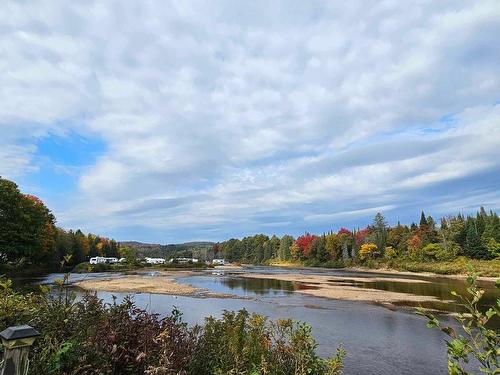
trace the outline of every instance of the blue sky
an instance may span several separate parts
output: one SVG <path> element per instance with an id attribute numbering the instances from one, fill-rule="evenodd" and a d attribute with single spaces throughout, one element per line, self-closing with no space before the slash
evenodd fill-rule
<path id="1" fill-rule="evenodd" d="M 258 233 L 295 234 L 366 225 L 379 210 L 393 223 L 418 221 L 421 208 L 433 216 L 475 211 L 481 205 L 497 211 L 500 207 L 500 61 L 500 4 L 496 1 L 334 2 L 328 1 L 244 2 L 224 1 L 190 2 L 149 1 L 119 2 L 6 2 L 0 9 L 0 175 L 16 181 L 23 191 L 38 195 L 52 209 L 62 227 L 77 228 L 122 240 L 169 243 L 193 240 L 219 240 Z"/>

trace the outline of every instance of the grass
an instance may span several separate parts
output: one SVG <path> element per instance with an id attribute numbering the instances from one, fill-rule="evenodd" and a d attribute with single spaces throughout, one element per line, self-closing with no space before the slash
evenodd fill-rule
<path id="1" fill-rule="evenodd" d="M 464 257 L 457 257 L 456 259 L 448 261 L 418 261 L 405 258 L 385 259 L 379 259 L 361 263 L 346 263 L 339 261 L 330 261 L 325 263 L 321 263 L 316 261 L 291 261 L 271 260 L 267 263 L 272 266 L 291 267 L 313 267 L 336 268 L 362 267 L 370 269 L 387 269 L 399 271 L 416 272 L 426 272 L 444 275 L 466 275 L 469 271 L 470 265 L 479 276 L 490 277 L 500 277 L 500 259 L 488 260 L 481 260 L 471 259 Z"/>
<path id="2" fill-rule="evenodd" d="M 488 260 L 483 260 L 469 259 L 465 257 L 459 257 L 453 260 L 449 261 L 423 262 L 424 261 L 414 261 L 399 259 L 389 261 L 382 265 L 396 270 L 414 272 L 427 272 L 445 275 L 466 275 L 469 271 L 470 265 L 479 276 L 500 277 L 500 259 Z"/>

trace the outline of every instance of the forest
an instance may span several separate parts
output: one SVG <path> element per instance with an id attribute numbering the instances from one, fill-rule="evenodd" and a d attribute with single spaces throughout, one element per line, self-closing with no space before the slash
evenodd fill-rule
<path id="1" fill-rule="evenodd" d="M 440 269 L 432 266 L 430 270 L 445 273 L 453 273 L 466 272 L 465 263 L 469 260 L 497 260 L 500 255 L 500 221 L 497 213 L 480 207 L 479 211 L 474 215 L 465 216 L 461 214 L 441 218 L 437 223 L 432 216 L 421 212 L 419 224 L 413 222 L 410 226 L 399 223 L 391 228 L 381 213 L 377 213 L 372 222 L 364 228 L 348 229 L 344 228 L 319 235 L 307 233 L 295 238 L 287 234 L 281 237 L 259 234 L 241 239 L 231 239 L 214 245 L 214 253 L 232 262 L 253 263 L 293 262 L 311 266 L 340 267 L 354 265 L 379 266 L 383 265 L 396 268 L 406 264 L 408 270 L 415 270 L 408 266 L 419 264 L 435 264 L 460 261 L 458 269 Z M 492 268 L 498 273 L 498 265 L 496 261 Z M 489 263 L 476 262 L 481 265 Z"/>
<path id="2" fill-rule="evenodd" d="M 70 261 L 70 265 L 77 265 L 92 256 L 119 256 L 119 246 L 116 241 L 93 234 L 85 234 L 80 230 L 66 230 L 56 226 L 56 220 L 54 216 L 41 200 L 33 195 L 23 194 L 15 183 L 0 177 L 0 264 L 20 265 L 35 265 L 39 268 L 52 269 L 58 269 L 65 256 Z"/>
<path id="3" fill-rule="evenodd" d="M 262 234 L 215 243 L 210 251 L 211 243 L 196 243 L 192 250 L 188 244 L 178 245 L 159 245 L 163 253 L 178 253 L 195 255 L 204 258 L 222 257 L 231 262 L 262 264 L 289 262 L 312 266 L 340 267 L 356 265 L 375 267 L 385 266 L 410 270 L 428 270 L 444 273 L 462 273 L 466 271 L 465 262 L 469 260 L 496 260 L 492 268 L 497 270 L 500 253 L 500 220 L 496 212 L 480 207 L 476 214 L 465 216 L 461 214 L 446 216 L 437 221 L 422 211 L 418 223 L 389 225 L 381 213 L 377 213 L 372 222 L 364 228 L 341 229 L 317 235 L 306 233 L 295 238 L 289 234 L 281 237 Z M 114 240 L 93 234 L 85 234 L 80 230 L 73 231 L 57 227 L 55 217 L 40 199 L 32 195 L 23 194 L 15 183 L 0 177 L 0 265 L 5 264 L 32 264 L 54 270 L 64 258 L 71 266 L 75 266 L 93 256 L 120 256 L 120 244 Z M 435 267 L 420 269 L 426 264 L 435 265 L 452 261 L 454 268 L 439 269 Z M 135 256 L 150 256 L 147 248 L 136 252 Z"/>

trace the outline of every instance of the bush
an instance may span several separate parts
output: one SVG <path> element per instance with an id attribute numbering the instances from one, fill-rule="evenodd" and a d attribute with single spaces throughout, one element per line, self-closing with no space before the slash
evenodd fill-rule
<path id="1" fill-rule="evenodd" d="M 294 374 L 298 375 L 315 374 L 340 374 L 342 368 L 343 350 L 339 348 L 336 356 L 324 361 L 315 354 L 316 344 L 311 334 L 310 326 L 288 320 L 268 321 L 265 317 L 254 314 L 250 315 L 247 311 L 242 310 L 236 313 L 226 311 L 221 319 L 207 318 L 197 346 L 190 369 L 190 374 L 242 374 L 246 373 L 255 374 Z"/>
<path id="2" fill-rule="evenodd" d="M 451 338 L 446 341 L 448 351 L 448 368 L 449 374 L 456 375 L 464 375 L 468 374 L 466 368 L 469 363 L 471 357 L 475 358 L 480 365 L 479 371 L 482 373 L 494 375 L 500 373 L 500 333 L 494 329 L 488 328 L 488 322 L 495 317 L 500 317 L 500 299 L 497 299 L 497 303 L 485 312 L 479 310 L 477 304 L 485 291 L 479 288 L 476 281 L 477 276 L 471 273 L 467 279 L 468 286 L 467 290 L 468 296 L 461 296 L 454 292 L 450 293 L 457 298 L 459 303 L 468 313 L 459 313 L 456 319 L 462 328 L 463 334 L 448 326 L 443 328 L 435 316 L 420 309 L 416 310 L 418 314 L 424 316 L 429 319 L 427 326 L 430 328 L 438 328 Z M 500 280 L 497 280 L 496 287 L 500 289 Z"/>
<path id="3" fill-rule="evenodd" d="M 21 294 L 14 292 L 10 281 L 0 279 L 0 329 L 17 324 L 30 324 L 41 333 L 30 351 L 30 374 L 85 375 L 112 374 L 128 375 L 143 374 L 151 375 L 192 374 L 300 374 L 340 374 L 344 352 L 339 348 L 335 356 L 327 360 L 319 358 L 315 353 L 316 345 L 309 326 L 289 320 L 269 321 L 263 316 L 250 314 L 244 310 L 237 312 L 225 312 L 221 319 L 207 318 L 204 327 L 197 326 L 191 327 L 182 322 L 180 313 L 175 309 L 171 316 L 161 319 L 156 315 L 136 307 L 132 299 L 126 298 L 120 303 L 106 304 L 94 294 L 87 294 L 77 302 L 75 294 L 65 287 L 69 278 L 67 274 L 63 280 L 57 280 L 57 291 L 51 294 L 46 286 L 40 294 Z"/>

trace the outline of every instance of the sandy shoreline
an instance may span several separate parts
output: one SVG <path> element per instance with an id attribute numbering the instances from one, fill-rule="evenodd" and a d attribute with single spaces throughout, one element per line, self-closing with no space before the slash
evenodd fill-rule
<path id="1" fill-rule="evenodd" d="M 111 279 L 95 279 L 85 280 L 72 284 L 87 291 L 102 291 L 122 293 L 147 293 L 186 296 L 227 298 L 239 298 L 232 295 L 211 292 L 205 289 L 196 288 L 188 284 L 181 284 L 176 281 L 177 278 L 192 276 L 200 273 L 189 271 L 158 271 L 157 276 L 149 277 L 145 275 L 125 275 Z"/>
<path id="2" fill-rule="evenodd" d="M 419 302 L 436 302 L 441 300 L 431 296 L 422 296 L 404 293 L 365 288 L 352 285 L 352 283 L 362 282 L 366 283 L 384 281 L 408 283 L 430 283 L 424 280 L 401 278 L 369 278 L 350 276 L 346 277 L 329 275 L 278 274 L 251 273 L 240 273 L 237 277 L 261 279 L 272 279 L 300 283 L 300 287 L 295 292 L 318 297 L 375 303 L 392 303 L 404 301 Z M 185 296 L 231 298 L 239 298 L 234 295 L 213 293 L 205 289 L 196 288 L 188 284 L 181 284 L 177 282 L 177 278 L 201 274 L 199 272 L 187 271 L 160 271 L 156 276 L 152 277 L 137 275 L 126 275 L 111 279 L 94 279 L 81 281 L 73 284 L 85 290 L 127 293 L 149 293 Z"/>
<path id="3" fill-rule="evenodd" d="M 392 269 L 377 269 L 357 267 L 337 268 L 313 267 L 304 266 L 289 264 L 272 264 L 271 267 L 277 267 L 292 270 L 307 270 L 330 271 L 348 271 L 364 273 L 376 273 L 392 275 L 398 275 L 411 276 L 435 278 L 444 278 L 466 280 L 468 276 L 464 274 L 440 274 L 429 272 L 422 272 L 400 271 Z M 499 277 L 491 276 L 478 276 L 476 280 L 494 282 L 499 279 Z"/>
<path id="4" fill-rule="evenodd" d="M 305 287 L 299 288 L 294 292 L 325 298 L 378 303 L 391 303 L 403 301 L 420 302 L 446 302 L 432 296 L 425 296 L 396 292 L 364 288 L 340 283 L 345 281 L 354 282 L 376 282 L 381 281 L 417 283 L 429 283 L 429 281 L 400 278 L 379 278 L 343 277 L 327 275 L 297 275 L 289 274 L 285 275 L 275 274 L 264 274 L 247 273 L 238 275 L 247 278 L 272 279 L 300 283 Z M 339 286 L 334 283 L 339 281 Z"/>

